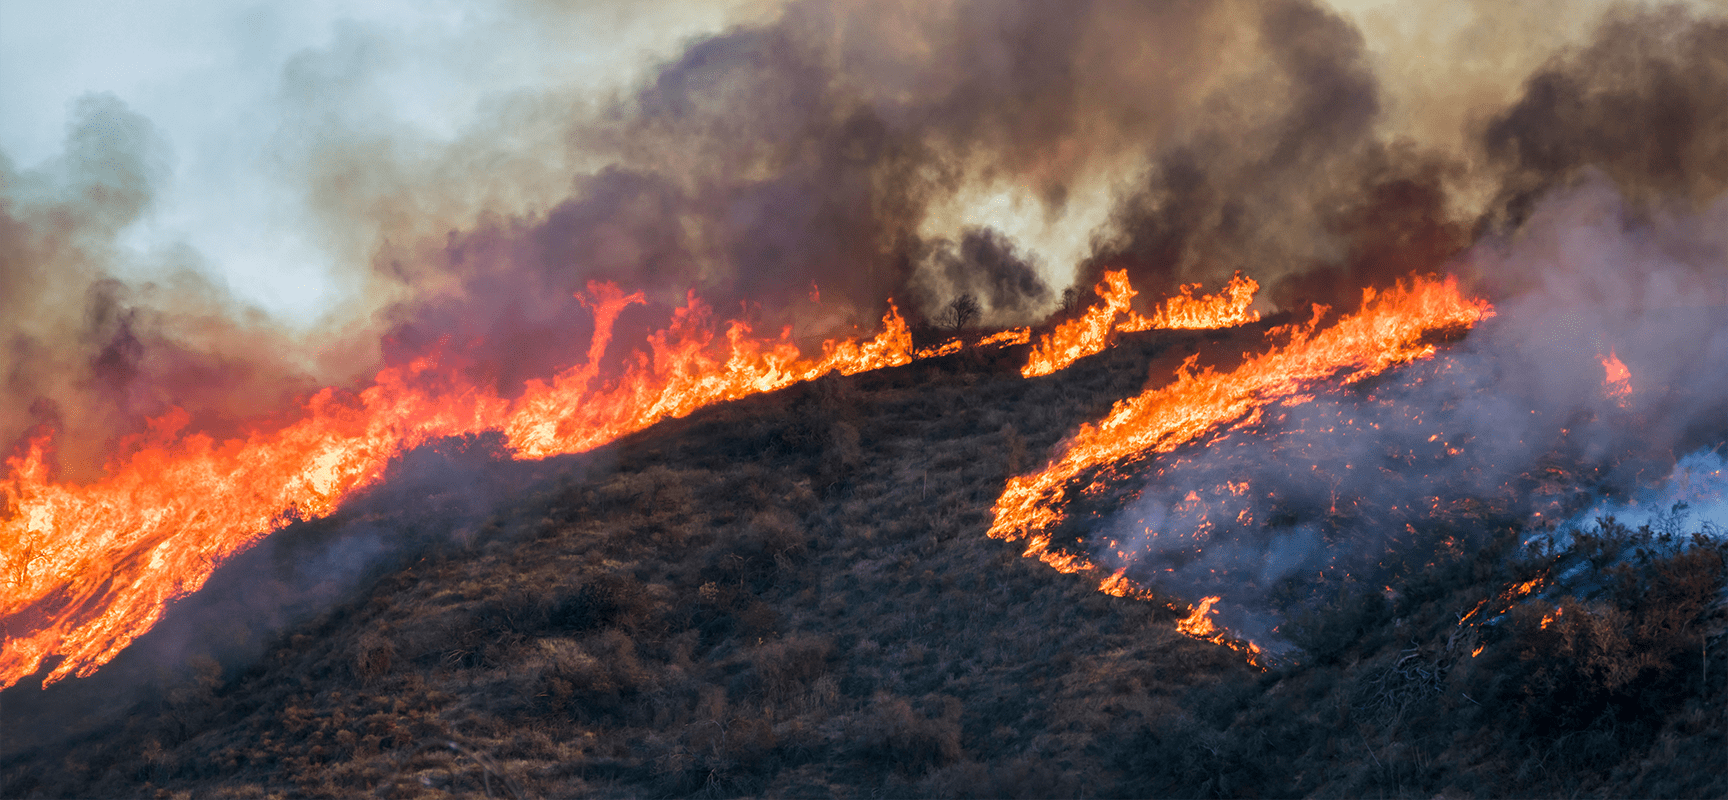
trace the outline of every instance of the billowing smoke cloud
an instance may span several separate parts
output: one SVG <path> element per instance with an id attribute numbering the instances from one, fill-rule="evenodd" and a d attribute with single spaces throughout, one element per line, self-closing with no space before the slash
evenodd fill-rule
<path id="1" fill-rule="evenodd" d="M 1556 59 L 1528 80 L 1520 101 L 1491 120 L 1484 135 L 1485 148 L 1506 171 L 1500 196 L 1489 219 L 1514 226 L 1529 214 L 1533 202 L 1554 187 L 1578 179 L 1587 169 L 1605 172 L 1629 197 L 1642 203 L 1678 203 L 1694 207 L 1714 201 L 1728 185 L 1728 73 L 1722 69 L 1722 53 L 1728 49 L 1728 20 L 1700 18 L 1680 6 L 1655 10 L 1623 9 L 1609 14 L 1591 45 Z"/>
<path id="2" fill-rule="evenodd" d="M 1042 311 L 1052 295 L 1051 289 L 1028 258 L 1002 233 L 990 228 L 972 228 L 964 231 L 958 243 L 943 238 L 929 243 L 929 252 L 921 263 L 913 290 L 922 308 L 939 308 L 950 298 L 968 294 L 982 301 L 986 322 L 1019 323 Z"/>
<path id="3" fill-rule="evenodd" d="M 874 4 L 798 1 L 769 24 L 742 27 L 695 42 L 634 93 L 613 98 L 595 115 L 575 114 L 569 134 L 605 166 L 575 178 L 570 195 L 541 213 L 514 214 L 434 237 L 408 237 L 377 254 L 379 272 L 408 283 L 460 287 L 430 298 L 416 294 L 390 311 L 402 340 L 454 331 L 458 342 L 481 342 L 489 357 L 531 361 L 525 371 L 545 370 L 544 360 L 511 343 L 564 338 L 576 306 L 568 297 L 596 278 L 643 290 L 660 303 L 678 302 L 692 288 L 719 309 L 748 308 L 773 323 L 796 322 L 809 337 L 874 323 L 888 297 L 915 303 L 910 312 L 932 318 L 957 293 L 980 294 L 993 323 L 1031 322 L 1049 309 L 1048 282 L 1008 238 L 975 225 L 931 238 L 925 229 L 932 203 L 972 183 L 1005 181 L 1032 187 L 1052 214 L 1061 211 L 1073 183 L 1106 167 L 1167 125 L 1163 113 L 1207 73 L 1206 68 L 1141 82 L 1137 73 L 1195 47 L 1194 38 L 1231 39 L 1230 21 L 1254 10 L 1220 3 L 1150 9 L 1139 3 L 937 3 L 883 12 Z M 811 307 L 812 285 L 823 306 Z"/>

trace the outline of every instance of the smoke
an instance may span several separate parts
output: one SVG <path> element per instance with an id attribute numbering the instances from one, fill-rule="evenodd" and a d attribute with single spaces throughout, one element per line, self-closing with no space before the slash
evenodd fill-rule
<path id="1" fill-rule="evenodd" d="M 943 238 L 928 243 L 928 252 L 920 261 L 912 291 L 922 308 L 938 308 L 950 298 L 968 294 L 983 300 L 987 323 L 1007 324 L 1026 320 L 1044 309 L 1052 294 L 1049 286 L 1026 254 L 1001 232 L 991 228 L 970 228 L 963 232 L 958 243 Z"/>
<path id="2" fill-rule="evenodd" d="M 77 101 L 61 155 L 35 169 L 23 170 L 0 158 L 0 319 L 5 319 L 0 350 L 0 445 L 12 445 L 27 436 L 54 434 L 60 464 L 69 479 L 89 479 L 133 437 L 146 431 L 146 421 L 177 407 L 186 411 L 198 431 L 236 433 L 258 416 L 286 411 L 297 395 L 316 388 L 309 363 L 297 363 L 293 336 L 256 310 L 240 304 L 198 269 L 198 255 L 180 246 L 140 252 L 121 244 L 125 232 L 150 211 L 172 159 L 155 126 L 111 95 L 88 95 Z"/>
<path id="3" fill-rule="evenodd" d="M 1145 3 L 1126 0 L 882 3 L 801 0 L 763 9 L 709 13 L 670 50 L 643 33 L 697 6 L 641 14 L 503 4 L 485 24 L 423 39 L 352 21 L 280 64 L 263 162 L 293 191 L 309 237 L 341 267 L 333 279 L 356 297 L 333 304 L 318 333 L 305 333 L 235 297 L 200 250 L 176 239 L 141 251 L 126 238 L 158 210 L 176 163 L 161 129 L 114 96 L 79 100 L 60 156 L 27 170 L 0 156 L 1 445 L 52 430 L 63 478 L 92 479 L 164 414 L 183 408 L 182 432 L 230 436 L 284 416 L 319 385 L 357 385 L 377 367 L 437 350 L 470 377 L 507 395 L 579 358 L 592 318 L 574 295 L 599 279 L 648 295 L 618 321 L 622 349 L 693 291 L 724 313 L 810 340 L 871 328 L 890 297 L 914 318 L 933 319 L 955 295 L 977 294 L 992 326 L 1039 322 L 1069 280 L 1088 287 L 1103 269 L 1125 269 L 1147 299 L 1240 270 L 1262 281 L 1277 307 L 1353 306 L 1361 290 L 1418 271 L 1458 268 L 1499 304 L 1500 315 L 1442 358 L 1372 387 L 1283 410 L 1256 433 L 1176 456 L 1111 529 L 1146 556 L 1136 576 L 1183 591 L 1227 594 L 1240 615 L 1262 614 L 1292 576 L 1375 562 L 1432 512 L 1411 501 L 1541 489 L 1544 459 L 1586 466 L 1592 487 L 1624 492 L 1721 434 L 1728 348 L 1712 305 L 1728 302 L 1723 273 L 1728 23 L 1680 8 L 1615 8 L 1582 44 L 1563 37 L 1522 44 L 1457 90 L 1435 86 L 1346 17 L 1308 0 Z M 452 85 L 522 43 L 541 55 L 598 29 L 648 54 L 588 75 L 426 92 L 418 114 L 403 111 L 403 85 Z M 1477 22 L 1423 57 L 1481 50 L 1497 4 L 1476 4 Z M 1603 393 L 1601 358 L 1612 349 L 1631 369 L 1635 389 L 1627 408 Z M 1594 501 L 1561 492 L 1525 509 L 1551 519 Z M 1011 196 L 1032 210 L 1007 217 L 969 199 Z M 517 74 L 576 64 L 531 58 Z M 1059 258 L 1041 243 L 1083 242 Z M 426 115 L 460 120 L 427 129 Z"/>
<path id="4" fill-rule="evenodd" d="M 1678 203 L 1692 208 L 1715 200 L 1728 186 L 1728 75 L 1722 68 L 1722 54 L 1728 47 L 1728 20 L 1698 17 L 1683 7 L 1673 6 L 1657 9 L 1616 9 L 1605 18 L 1595 40 L 1582 50 L 1560 56 L 1528 79 L 1519 102 L 1492 119 L 1483 135 L 1486 150 L 1505 171 L 1501 192 L 1491 212 L 1493 221 L 1515 225 L 1528 215 L 1532 202 L 1554 187 L 1577 179 L 1586 170 L 1600 170 L 1639 203 Z"/>

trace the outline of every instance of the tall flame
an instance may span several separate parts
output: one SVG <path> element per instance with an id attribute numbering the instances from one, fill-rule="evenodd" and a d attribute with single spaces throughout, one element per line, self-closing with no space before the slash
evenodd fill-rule
<path id="1" fill-rule="evenodd" d="M 1248 310 L 1260 285 L 1252 279 L 1236 273 L 1219 294 L 1194 297 L 1201 284 L 1182 285 L 1179 295 L 1168 298 L 1149 318 L 1132 310 L 1131 301 L 1138 293 L 1130 284 L 1125 270 L 1105 271 L 1103 281 L 1093 289 L 1103 302 L 1090 308 L 1080 316 L 1062 324 L 1039 341 L 1022 370 L 1023 377 L 1047 375 L 1071 365 L 1074 361 L 1101 351 L 1106 347 L 1113 332 L 1136 332 L 1154 329 L 1200 329 L 1232 327 L 1259 320 L 1259 313 Z"/>
<path id="2" fill-rule="evenodd" d="M 516 456 L 541 457 L 589 450 L 667 418 L 682 416 L 706 405 L 780 388 L 836 371 L 848 374 L 910 362 L 911 333 L 891 302 L 876 338 L 825 342 L 821 358 L 803 359 L 786 330 L 777 338 L 757 338 L 744 322 L 727 322 L 722 348 L 710 310 L 693 295 L 614 379 L 604 379 L 599 368 L 620 312 L 645 298 L 599 283 L 588 286 L 595 324 L 585 361 L 544 382 L 535 381 L 513 402 L 465 381 L 432 356 L 379 372 L 371 386 L 355 395 L 328 388 L 308 400 L 299 422 L 229 442 L 180 433 L 190 417 L 179 411 L 152 421 L 150 435 L 100 482 L 82 486 L 57 482 L 49 475 L 50 440 L 40 438 L 7 462 L 10 471 L 0 483 L 0 572 L 7 584 L 0 611 L 5 640 L 0 656 L 0 689 L 14 685 L 55 654 L 65 658 L 47 674 L 45 686 L 69 675 L 88 676 L 155 625 L 170 599 L 199 590 L 218 565 L 292 519 L 325 516 L 354 493 L 379 481 L 392 457 L 434 438 L 501 429 Z"/>
<path id="3" fill-rule="evenodd" d="M 1624 408 L 1629 406 L 1633 389 L 1631 383 L 1631 374 L 1629 368 L 1618 358 L 1612 347 L 1609 354 L 1600 358 L 1605 371 L 1605 391 L 1608 397 L 1615 400 L 1618 405 Z"/>
<path id="4" fill-rule="evenodd" d="M 1071 482 L 1090 469 L 1112 467 L 1170 451 L 1223 428 L 1238 429 L 1255 424 L 1265 407 L 1275 402 L 1298 403 L 1308 399 L 1303 393 L 1320 382 L 1340 375 L 1345 384 L 1376 375 L 1395 365 L 1431 356 L 1437 348 L 1424 340 L 1435 331 L 1473 324 L 1494 312 L 1488 303 L 1462 296 L 1455 279 L 1416 278 L 1382 294 L 1366 289 L 1362 308 L 1328 328 L 1318 329 L 1320 307 L 1311 322 L 1273 330 L 1268 337 L 1287 337 L 1287 341 L 1225 373 L 1196 368 L 1191 357 L 1171 383 L 1117 403 L 1101 422 L 1084 425 L 1042 471 L 1011 478 L 996 504 L 989 536 L 1006 540 L 1030 539 L 1024 555 L 1038 558 L 1065 573 L 1096 570 L 1083 556 L 1052 549 L 1049 530 L 1061 521 Z M 1100 581 L 1100 589 L 1118 595 L 1142 592 L 1119 571 Z"/>

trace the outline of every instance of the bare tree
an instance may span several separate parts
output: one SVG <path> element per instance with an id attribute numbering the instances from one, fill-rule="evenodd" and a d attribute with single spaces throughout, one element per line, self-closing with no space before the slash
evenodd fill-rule
<path id="1" fill-rule="evenodd" d="M 947 306 L 943 318 L 953 331 L 957 332 L 970 326 L 977 321 L 981 314 L 981 308 L 976 296 L 971 293 L 964 293 L 954 298 Z"/>

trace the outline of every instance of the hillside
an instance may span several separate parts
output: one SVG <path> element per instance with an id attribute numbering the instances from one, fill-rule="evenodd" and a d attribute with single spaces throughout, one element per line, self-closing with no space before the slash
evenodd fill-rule
<path id="1" fill-rule="evenodd" d="M 1287 630 L 1298 649 L 1263 672 L 1233 650 L 1176 633 L 1191 597 L 1161 602 L 1113 597 L 983 535 L 1006 478 L 1032 468 L 1065 436 L 1199 351 L 1204 361 L 1254 348 L 1268 322 L 1223 332 L 1146 332 L 1048 377 L 1021 379 L 1025 348 L 964 353 L 844 378 L 836 376 L 700 411 L 585 455 L 524 464 L 494 463 L 479 440 L 405 458 L 391 481 L 324 520 L 297 523 L 273 538 L 269 552 L 223 566 L 203 593 L 180 603 L 137 653 L 174 654 L 194 670 L 176 672 L 138 655 L 45 691 L 29 680 L 0 696 L 7 718 L 1 792 L 7 797 L 880 796 L 1721 796 L 1728 793 L 1728 658 L 1723 658 L 1722 544 L 1608 527 L 1542 559 L 1518 550 L 1518 518 L 1488 503 L 1466 519 L 1484 545 L 1400 575 L 1386 587 L 1345 585 L 1303 604 Z M 1469 635 L 1494 644 L 1480 659 L 1464 654 L 1458 615 L 1538 573 L 1589 561 L 1606 579 L 1556 624 L 1528 605 Z M 319 584 L 295 553 L 339 554 L 353 542 L 352 581 Z M 220 625 L 222 597 L 244 595 L 251 610 L 273 599 L 308 616 L 264 609 L 237 628 Z M 102 707 L 132 691 L 141 693 L 117 720 Z M 71 707 L 89 724 L 49 721 Z"/>

